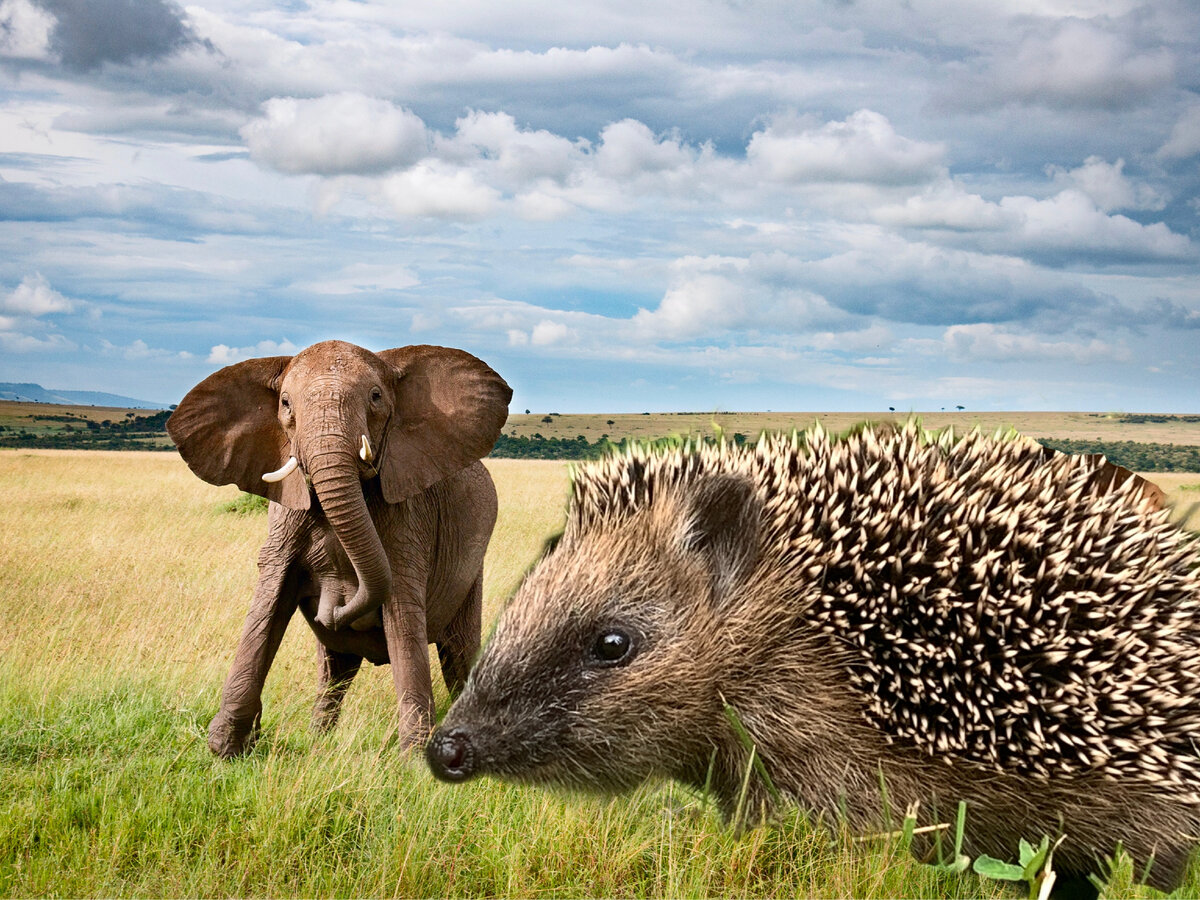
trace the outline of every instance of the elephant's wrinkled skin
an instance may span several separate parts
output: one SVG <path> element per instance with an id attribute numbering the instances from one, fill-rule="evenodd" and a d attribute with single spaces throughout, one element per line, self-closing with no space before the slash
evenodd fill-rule
<path id="1" fill-rule="evenodd" d="M 185 461 L 199 477 L 215 484 L 236 483 L 241 489 L 270 498 L 269 536 L 259 555 L 259 577 L 236 656 L 222 692 L 220 709 L 209 728 L 209 747 L 225 758 L 248 752 L 258 733 L 263 683 L 292 614 L 299 608 L 318 638 L 319 688 L 313 723 L 322 730 L 334 725 L 342 699 L 364 658 L 378 664 L 390 662 L 398 697 L 400 740 L 407 746 L 421 743 L 432 725 L 433 703 L 427 644 L 437 643 L 443 676 L 453 694 L 461 688 L 480 643 L 482 561 L 496 519 L 496 493 L 482 463 L 504 424 L 511 389 L 487 364 L 462 351 L 424 345 L 374 353 L 345 342 L 327 341 L 292 356 L 251 360 L 217 371 L 186 395 L 168 422 L 168 430 Z"/>

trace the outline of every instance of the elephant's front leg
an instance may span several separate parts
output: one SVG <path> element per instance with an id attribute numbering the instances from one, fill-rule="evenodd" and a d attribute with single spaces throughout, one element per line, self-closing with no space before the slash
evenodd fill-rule
<path id="1" fill-rule="evenodd" d="M 398 700 L 398 733 L 401 746 L 407 748 L 423 745 L 432 728 L 434 709 L 427 634 L 425 600 L 425 576 L 407 572 L 393 581 L 393 597 L 382 606 L 383 621 L 393 678 Z"/>
<path id="2" fill-rule="evenodd" d="M 262 709 L 261 698 L 264 683 L 289 621 L 298 606 L 293 576 L 289 577 L 286 565 L 264 566 L 260 564 L 260 575 L 232 667 L 224 684 L 219 711 L 210 724 L 208 735 L 208 744 L 213 753 L 225 759 L 247 753 L 256 742 Z"/>

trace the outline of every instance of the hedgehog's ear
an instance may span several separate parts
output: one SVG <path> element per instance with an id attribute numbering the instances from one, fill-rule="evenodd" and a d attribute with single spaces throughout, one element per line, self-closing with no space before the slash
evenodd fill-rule
<path id="1" fill-rule="evenodd" d="M 762 508 L 753 484 L 747 478 L 730 475 L 714 475 L 701 480 L 685 497 L 683 523 L 680 540 L 686 551 L 702 554 L 708 564 L 712 577 L 713 598 L 720 604 L 756 567 L 760 555 L 761 521 Z"/>

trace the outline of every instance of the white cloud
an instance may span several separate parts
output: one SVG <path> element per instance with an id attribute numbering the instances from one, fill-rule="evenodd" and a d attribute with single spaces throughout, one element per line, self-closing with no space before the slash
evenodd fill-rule
<path id="1" fill-rule="evenodd" d="M 1110 344 L 1095 338 L 1085 343 L 1066 341 L 1048 341 L 1031 334 L 1017 334 L 988 323 L 956 325 L 946 329 L 942 339 L 945 347 L 955 358 L 962 360 L 982 360 L 1002 362 L 1043 362 L 1085 364 L 1107 364 L 1130 359 L 1130 354 L 1127 348 Z"/>
<path id="2" fill-rule="evenodd" d="M 419 311 L 413 314 L 410 324 L 410 331 L 417 333 L 433 330 L 441 325 L 441 321 L 439 316 Z"/>
<path id="3" fill-rule="evenodd" d="M 205 362 L 222 366 L 253 358 L 296 354 L 299 349 L 286 338 L 279 341 L 263 340 L 252 346 L 242 347 L 231 347 L 224 344 L 219 344 L 212 347 Z"/>
<path id="4" fill-rule="evenodd" d="M 816 349 L 849 352 L 876 352 L 891 345 L 895 339 L 891 329 L 881 324 L 875 324 L 868 327 L 855 330 L 814 332 L 801 336 L 806 344 Z M 873 365 L 881 364 L 886 361 L 872 358 L 863 358 L 858 362 Z"/>
<path id="5" fill-rule="evenodd" d="M 473 220 L 485 218 L 499 208 L 502 197 L 498 190 L 480 181 L 474 172 L 468 169 L 457 169 L 436 161 L 430 161 L 387 177 L 382 183 L 382 190 L 393 211 L 400 217 L 422 217 L 453 220 Z"/>
<path id="6" fill-rule="evenodd" d="M 943 92 L 953 95 L 958 103 L 968 107 L 980 108 L 1011 101 L 1054 108 L 1122 108 L 1131 106 L 1172 81 L 1176 70 L 1172 52 L 1162 44 L 1145 48 L 1103 19 L 1089 20 L 1068 17 L 1052 23 L 1038 22 L 1014 45 L 1000 38 L 988 69 L 977 76 L 957 78 L 941 88 Z"/>
<path id="7" fill-rule="evenodd" d="M 295 283 L 295 287 L 314 293 L 330 295 L 348 295 L 365 292 L 380 292 L 405 290 L 419 284 L 420 280 L 414 272 L 406 266 L 382 264 L 358 263 L 344 267 L 340 272 L 322 280 L 316 281 Z"/>
<path id="8" fill-rule="evenodd" d="M 1089 196 L 1101 211 L 1108 212 L 1118 209 L 1161 210 L 1165 207 L 1167 199 L 1152 187 L 1144 183 L 1131 181 L 1123 172 L 1125 161 L 1121 158 L 1111 165 L 1097 155 L 1087 157 L 1082 165 L 1069 171 L 1053 166 L 1048 169 L 1057 183 L 1073 186 Z"/>
<path id="9" fill-rule="evenodd" d="M 846 249 L 812 261 L 794 260 L 790 277 L 820 292 L 836 306 L 855 314 L 881 317 L 885 321 L 926 325 L 945 325 L 962 322 L 1023 320 L 1057 307 L 1069 315 L 1079 301 L 1092 299 L 1090 292 L 1080 290 L 1059 275 L 1042 271 L 1036 265 L 1014 255 L 961 249 L 926 240 L 908 240 L 885 229 L 867 226 L 843 231 Z"/>
<path id="10" fill-rule="evenodd" d="M 785 182 L 860 182 L 890 185 L 919 183 L 935 177 L 941 169 L 945 149 L 942 144 L 917 141 L 898 135 L 885 115 L 863 108 L 841 121 L 831 121 L 817 126 L 778 120 L 752 136 L 747 149 L 747 159 L 770 180 Z"/>
<path id="11" fill-rule="evenodd" d="M 241 134 L 255 160 L 283 172 L 294 174 L 307 173 L 326 175 L 378 173 L 411 166 L 428 153 L 428 137 L 424 123 L 419 117 L 387 100 L 345 91 L 312 99 L 274 98 L 263 104 L 263 117 L 243 126 Z"/>
<path id="12" fill-rule="evenodd" d="M 523 184 L 545 178 L 563 182 L 579 162 L 587 146 L 586 140 L 573 142 L 546 130 L 520 130 L 511 114 L 500 112 L 495 113 L 472 111 L 456 121 L 456 133 L 453 138 L 440 142 L 439 152 L 448 159 L 460 154 L 477 157 L 481 154 L 515 184 Z"/>
<path id="13" fill-rule="evenodd" d="M 57 351 L 70 351 L 76 349 L 76 343 L 58 332 L 55 326 L 41 320 L 43 316 L 73 312 L 77 304 L 53 289 L 45 278 L 39 273 L 25 277 L 10 293 L 0 296 L 0 348 L 12 353 L 45 353 Z"/>
<path id="14" fill-rule="evenodd" d="M 1 0 L 0 5 L 0 57 L 46 61 L 53 59 L 49 38 L 57 22 L 53 14 L 27 0 Z"/>
<path id="15" fill-rule="evenodd" d="M 676 261 L 673 281 L 654 310 L 641 309 L 631 318 L 635 333 L 649 340 L 682 341 L 737 332 L 762 330 L 791 335 L 802 334 L 818 326 L 837 322 L 844 325 L 846 317 L 835 309 L 820 295 L 804 287 L 802 280 L 787 272 L 788 262 L 783 257 L 757 255 L 747 258 L 713 257 L 687 257 Z"/>
<path id="16" fill-rule="evenodd" d="M 935 228 L 964 231 L 1003 229 L 1009 222 L 999 207 L 977 194 L 970 193 L 950 179 L 944 179 L 926 187 L 918 194 L 911 195 L 902 203 L 887 203 L 876 208 L 872 214 L 873 220 L 882 224 L 918 228 Z"/>
<path id="17" fill-rule="evenodd" d="M 513 197 L 513 209 L 519 217 L 527 221 L 538 222 L 547 222 L 563 219 L 578 208 L 562 196 L 550 190 L 532 190 Z"/>
<path id="18" fill-rule="evenodd" d="M 884 203 L 870 213 L 872 220 L 884 225 L 979 233 L 971 239 L 978 247 L 996 253 L 1042 258 L 1075 254 L 1094 256 L 1106 255 L 1114 261 L 1134 259 L 1186 259 L 1195 256 L 1196 249 L 1187 236 L 1174 232 L 1162 222 L 1143 224 L 1123 215 L 1108 212 L 1114 208 L 1161 209 L 1166 199 L 1152 187 L 1132 182 L 1122 174 L 1123 160 L 1110 165 L 1098 157 L 1089 157 L 1082 166 L 1070 170 L 1050 169 L 1056 183 L 1064 187 L 1044 200 L 1028 195 L 1011 195 L 994 202 L 968 191 L 956 181 L 944 179 L 899 203 Z"/>
<path id="19" fill-rule="evenodd" d="M 1079 251 L 1094 254 L 1108 254 L 1112 259 L 1131 258 L 1182 259 L 1194 256 L 1195 249 L 1187 237 L 1173 232 L 1161 222 L 1144 225 L 1122 215 L 1106 215 L 1086 193 L 1075 189 L 1067 189 L 1043 201 L 1027 196 L 1005 197 L 1000 202 L 1001 209 L 1017 217 L 1017 237 L 1024 252 L 1043 254 L 1049 251 Z"/>
<path id="20" fill-rule="evenodd" d="M 655 311 L 641 310 L 634 316 L 634 323 L 653 336 L 670 340 L 685 340 L 727 329 L 745 321 L 748 310 L 745 293 L 733 279 L 726 275 L 710 273 L 698 273 L 667 290 Z"/>
<path id="21" fill-rule="evenodd" d="M 1200 153 L 1200 103 L 1189 107 L 1177 120 L 1166 142 L 1158 149 L 1157 156 L 1167 159 L 1185 159 Z"/>
<path id="22" fill-rule="evenodd" d="M 40 273 L 27 277 L 11 292 L 0 301 L 0 311 L 16 314 L 38 317 L 53 313 L 72 312 L 75 305 L 60 293 L 52 288 Z"/>
<path id="23" fill-rule="evenodd" d="M 676 137 L 660 139 L 642 122 L 632 119 L 624 119 L 605 127 L 601 133 L 600 145 L 595 155 L 595 165 L 599 173 L 607 177 L 625 180 L 633 178 L 644 173 L 655 173 L 679 169 L 689 164 L 692 160 L 691 154 Z"/>
<path id="24" fill-rule="evenodd" d="M 566 343 L 576 336 L 574 331 L 565 324 L 547 319 L 539 322 L 534 326 L 530 335 L 530 343 L 535 346 L 548 346 Z"/>
<path id="25" fill-rule="evenodd" d="M 101 339 L 100 344 L 103 353 L 131 361 L 173 358 L 185 360 L 194 358 L 194 354 L 187 351 L 174 351 L 166 349 L 150 347 L 143 339 L 136 339 L 126 346 L 119 346 L 105 339 Z"/>
<path id="26" fill-rule="evenodd" d="M 54 333 L 39 337 L 33 335 L 4 331 L 0 330 L 0 345 L 6 352 L 19 353 L 39 353 L 73 351 L 77 349 L 77 344 L 60 334 Z"/>

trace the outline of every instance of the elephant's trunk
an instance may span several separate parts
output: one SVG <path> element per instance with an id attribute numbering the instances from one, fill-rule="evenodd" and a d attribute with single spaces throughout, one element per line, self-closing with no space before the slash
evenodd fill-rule
<path id="1" fill-rule="evenodd" d="M 391 594 L 391 575 L 390 566 L 364 497 L 355 447 L 326 449 L 309 455 L 307 470 L 322 510 L 352 564 L 358 578 L 358 589 L 353 598 L 343 606 L 320 610 L 317 618 L 324 627 L 336 630 L 379 608 Z"/>

